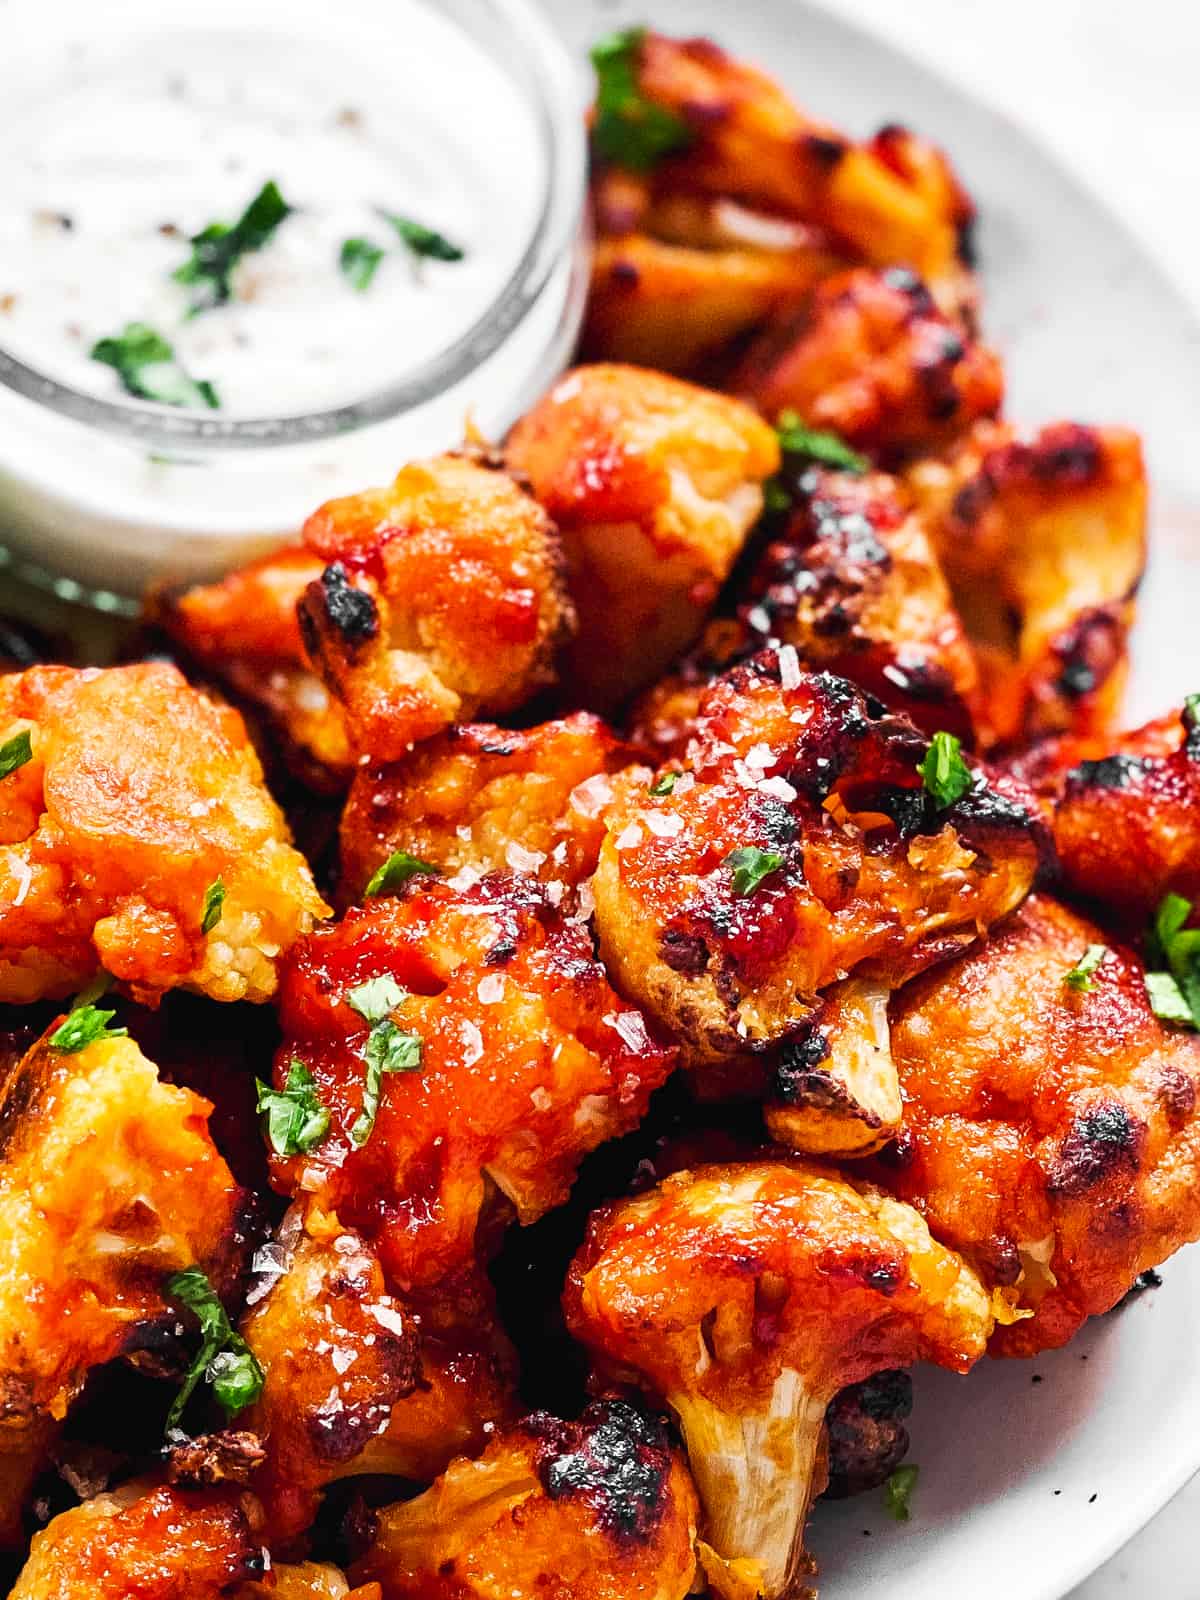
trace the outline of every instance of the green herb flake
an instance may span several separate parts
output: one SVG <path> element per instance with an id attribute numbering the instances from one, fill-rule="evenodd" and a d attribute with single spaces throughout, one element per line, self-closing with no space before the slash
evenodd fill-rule
<path id="1" fill-rule="evenodd" d="M 1108 947 L 1102 944 L 1089 944 L 1076 964 L 1064 975 L 1062 980 L 1065 986 L 1077 993 L 1088 992 L 1094 988 L 1093 976 L 1108 953 Z"/>
<path id="2" fill-rule="evenodd" d="M 1158 907 L 1147 941 L 1149 962 L 1153 969 L 1145 975 L 1146 989 L 1154 1014 L 1163 1020 L 1200 1030 L 1200 929 L 1185 927 L 1194 904 L 1179 894 L 1167 893 Z"/>
<path id="3" fill-rule="evenodd" d="M 396 232 L 404 244 L 414 257 L 450 263 L 459 262 L 465 259 L 465 252 L 436 230 L 415 220 L 394 212 L 381 210 L 380 215 Z"/>
<path id="4" fill-rule="evenodd" d="M 361 1112 L 350 1130 L 351 1141 L 357 1147 L 364 1146 L 372 1133 L 378 1112 L 382 1088 L 382 1080 L 385 1073 L 415 1072 L 420 1069 L 422 1054 L 422 1041 L 419 1035 L 403 1032 L 389 1019 L 384 1018 L 373 1026 L 363 1051 L 366 1068 Z"/>
<path id="5" fill-rule="evenodd" d="M 114 981 L 113 976 L 101 967 L 87 985 L 75 995 L 68 1010 L 73 1013 L 85 1007 L 92 1006 L 107 993 Z"/>
<path id="6" fill-rule="evenodd" d="M 897 1468 L 884 1483 L 884 1506 L 889 1515 L 898 1521 L 905 1522 L 911 1520 L 911 1502 L 919 1474 L 919 1467 L 914 1464 L 905 1464 Z"/>
<path id="7" fill-rule="evenodd" d="M 394 853 L 379 867 L 369 880 L 364 890 L 364 898 L 373 898 L 399 888 L 413 876 L 423 874 L 437 876 L 440 872 L 439 868 L 402 850 Z"/>
<path id="8" fill-rule="evenodd" d="M 382 247 L 365 237 L 358 236 L 344 239 L 339 254 L 339 268 L 352 288 L 361 293 L 369 288 L 376 272 L 386 253 Z"/>
<path id="9" fill-rule="evenodd" d="M 0 779 L 6 778 L 32 759 L 32 747 L 30 729 L 23 729 L 0 745 Z"/>
<path id="10" fill-rule="evenodd" d="M 939 809 L 944 809 L 956 803 L 971 789 L 973 781 L 971 772 L 961 754 L 961 741 L 954 735 L 940 731 L 933 735 L 929 748 L 924 759 L 916 769 L 923 779 L 925 788 Z"/>
<path id="11" fill-rule="evenodd" d="M 261 1367 L 245 1342 L 231 1325 L 226 1312 L 204 1272 L 197 1266 L 171 1275 L 164 1285 L 165 1296 L 183 1305 L 195 1315 L 200 1324 L 201 1344 L 166 1418 L 167 1434 L 177 1429 L 191 1395 L 202 1378 L 212 1384 L 215 1397 L 229 1418 L 253 1403 L 262 1391 L 264 1377 Z"/>
<path id="12" fill-rule="evenodd" d="M 265 1116 L 267 1136 L 274 1151 L 282 1157 L 307 1153 L 325 1138 L 330 1126 L 330 1113 L 321 1100 L 311 1072 L 301 1061 L 292 1058 L 283 1090 L 276 1090 L 257 1078 L 257 1111 Z"/>
<path id="13" fill-rule="evenodd" d="M 784 455 L 857 474 L 863 474 L 870 470 L 870 460 L 850 447 L 838 434 L 808 427 L 795 411 L 782 411 L 777 420 L 777 431 L 780 447 Z"/>
<path id="14" fill-rule="evenodd" d="M 682 774 L 671 770 L 660 775 L 650 786 L 648 792 L 653 797 L 660 798 L 668 796 L 672 793 L 679 779 Z"/>
<path id="15" fill-rule="evenodd" d="M 1183 704 L 1182 718 L 1185 728 L 1190 732 L 1196 732 L 1200 727 L 1200 693 L 1186 695 Z"/>
<path id="16" fill-rule="evenodd" d="M 101 1009 L 90 1003 L 85 1003 L 72 1010 L 48 1040 L 48 1046 L 62 1054 L 73 1054 L 98 1041 L 127 1036 L 128 1031 L 125 1027 L 112 1028 L 108 1026 L 115 1014 L 114 1010 Z"/>
<path id="17" fill-rule="evenodd" d="M 284 200 L 276 183 L 269 179 L 233 225 L 215 222 L 191 238 L 192 256 L 172 274 L 176 282 L 195 288 L 189 312 L 193 316 L 228 301 L 233 295 L 232 273 L 244 256 L 263 249 L 292 209 Z"/>
<path id="18" fill-rule="evenodd" d="M 167 406 L 218 409 L 221 404 L 215 389 L 209 381 L 192 379 L 177 361 L 173 347 L 162 335 L 146 324 L 135 322 L 126 325 L 120 335 L 101 339 L 91 348 L 90 359 L 114 367 L 126 392 L 134 396 Z"/>
<path id="19" fill-rule="evenodd" d="M 369 1023 L 374 1024 L 383 1020 L 405 997 L 405 991 L 389 976 L 385 974 L 369 980 L 346 993 L 344 997 L 346 1003 Z"/>
<path id="20" fill-rule="evenodd" d="M 613 33 L 597 41 L 589 54 L 598 79 L 592 133 L 593 148 L 602 159 L 637 172 L 649 171 L 667 156 L 683 151 L 692 143 L 693 133 L 684 119 L 645 96 L 638 85 L 638 71 L 647 29 L 639 26 Z"/>
<path id="21" fill-rule="evenodd" d="M 206 935 L 221 921 L 226 893 L 222 878 L 219 876 L 206 890 L 200 927 L 201 934 Z"/>
<path id="22" fill-rule="evenodd" d="M 753 894 L 766 878 L 781 868 L 784 862 L 784 855 L 749 846 L 735 849 L 726 856 L 723 864 L 731 869 L 733 893 L 741 898 Z"/>

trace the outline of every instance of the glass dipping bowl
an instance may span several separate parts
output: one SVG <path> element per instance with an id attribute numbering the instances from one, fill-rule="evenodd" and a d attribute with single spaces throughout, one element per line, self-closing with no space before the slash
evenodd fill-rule
<path id="1" fill-rule="evenodd" d="M 512 189 L 472 197 L 483 218 L 519 191 L 522 229 L 476 315 L 410 364 L 399 347 L 363 394 L 349 375 L 347 396 L 322 408 L 263 415 L 172 408 L 118 394 L 114 374 L 98 367 L 98 394 L 43 370 L 0 329 L 0 572 L 48 588 L 60 599 L 130 614 L 147 582 L 207 579 L 295 537 L 304 519 L 321 501 L 389 480 L 406 460 L 460 443 L 466 427 L 493 441 L 545 390 L 568 359 L 580 326 L 587 281 L 585 83 L 534 0 L 284 0 L 213 0 L 183 17 L 160 0 L 61 0 L 49 14 L 39 0 L 0 0 L 0 17 L 30 91 L 51 106 L 56 94 L 109 92 L 104 75 L 162 71 L 176 60 L 182 74 L 196 58 L 231 62 L 274 30 L 290 52 L 310 47 L 319 65 L 323 44 L 353 39 L 383 73 L 394 62 L 398 85 L 423 64 L 406 53 L 406 36 L 429 14 L 460 29 L 503 74 L 528 120 L 538 169 L 511 172 Z M 489 138 L 487 104 L 458 119 L 463 140 Z M 231 180 L 234 196 L 274 175 Z"/>

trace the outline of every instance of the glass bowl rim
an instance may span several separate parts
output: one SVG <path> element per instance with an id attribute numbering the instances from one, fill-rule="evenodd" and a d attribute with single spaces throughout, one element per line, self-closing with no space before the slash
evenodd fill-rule
<path id="1" fill-rule="evenodd" d="M 534 0 L 471 0 L 471 5 L 485 5 L 510 36 L 515 59 L 522 62 L 545 164 L 541 208 L 522 256 L 489 305 L 452 343 L 400 378 L 355 401 L 314 411 L 283 416 L 224 417 L 186 411 L 132 398 L 105 399 L 50 378 L 0 346 L 0 385 L 63 417 L 153 450 L 221 453 L 300 445 L 338 437 L 412 412 L 459 384 L 494 353 L 532 310 L 585 223 L 586 131 L 576 67 L 548 16 Z"/>

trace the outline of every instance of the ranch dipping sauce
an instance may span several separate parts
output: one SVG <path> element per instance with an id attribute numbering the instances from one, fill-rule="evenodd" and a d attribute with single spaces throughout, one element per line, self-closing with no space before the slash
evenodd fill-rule
<path id="1" fill-rule="evenodd" d="M 0 0 L 0 381 L 0 545 L 76 583 L 132 594 L 150 577 L 211 574 L 289 537 L 322 499 L 388 480 L 407 458 L 458 443 L 469 415 L 484 434 L 498 433 L 554 376 L 578 327 L 583 173 L 582 88 L 527 0 L 289 0 L 211 0 L 198 10 L 150 0 Z"/>

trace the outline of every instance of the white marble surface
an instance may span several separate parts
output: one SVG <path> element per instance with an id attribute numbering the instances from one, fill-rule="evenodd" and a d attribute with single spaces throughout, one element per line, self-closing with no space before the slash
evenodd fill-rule
<path id="1" fill-rule="evenodd" d="M 1026 125 L 1134 225 L 1146 245 L 1200 310 L 1200 208 L 1194 198 L 1200 165 L 1200 103 L 1194 87 L 1200 44 L 1200 11 L 1181 0 L 1010 0 L 1000 6 L 989 0 L 824 0 L 828 7 L 863 22 Z M 1200 1594 L 1200 1566 L 1194 1553 L 1200 1520 L 1200 1477 L 1069 1600 L 1195 1600 Z"/>

